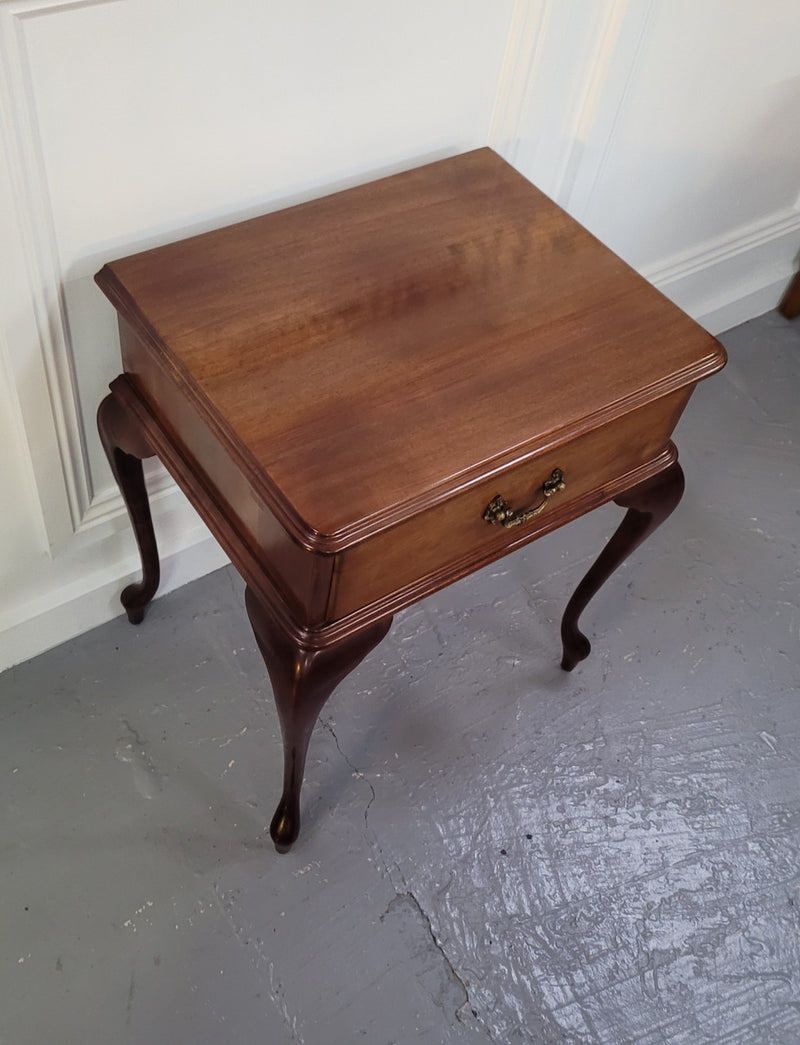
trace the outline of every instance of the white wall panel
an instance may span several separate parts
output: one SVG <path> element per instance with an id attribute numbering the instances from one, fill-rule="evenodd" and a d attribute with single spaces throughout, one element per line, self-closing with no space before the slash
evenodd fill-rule
<path id="1" fill-rule="evenodd" d="M 795 132 L 800 94 L 800 6 L 790 0 L 771 0 L 755 10 L 751 5 L 723 0 L 670 0 L 649 4 L 651 13 L 634 66 L 631 55 L 620 55 L 617 63 L 633 71 L 609 134 L 594 135 L 591 140 L 593 176 L 591 188 L 580 205 L 583 218 L 601 236 L 637 265 L 651 265 L 686 249 L 688 243 L 706 243 L 795 204 L 800 182 L 800 153 Z M 631 13 L 644 6 L 642 0 L 630 4 Z"/>
<path id="2" fill-rule="evenodd" d="M 116 598 L 122 577 L 137 568 L 133 544 L 95 432 L 93 412 L 120 365 L 113 312 L 94 285 L 91 276 L 110 258 L 327 192 L 432 158 L 485 144 L 508 33 L 513 0 L 484 4 L 481 0 L 296 2 L 269 0 L 171 0 L 0 0 L 0 98 L 7 184 L 0 185 L 0 214 L 9 213 L 14 235 L 4 250 L 0 315 L 8 356 L 6 389 L 22 420 L 24 453 L 15 455 L 15 465 L 32 495 L 0 545 L 0 644 L 0 667 L 120 612 Z M 156 523 L 167 566 L 163 590 L 223 561 L 194 514 L 164 475 L 155 470 Z M 23 548 L 21 533 L 37 535 Z"/>
<path id="3" fill-rule="evenodd" d="M 793 0 L 766 0 L 756 8 L 744 0 L 604 0 L 588 6 L 579 0 L 543 0 L 521 8 L 538 12 L 517 35 L 521 45 L 511 52 L 504 85 L 507 97 L 521 100 L 506 107 L 495 125 L 495 140 L 502 152 L 603 240 L 712 330 L 718 331 L 775 306 L 800 244 L 800 143 L 796 131 L 800 100 L 800 6 Z"/>

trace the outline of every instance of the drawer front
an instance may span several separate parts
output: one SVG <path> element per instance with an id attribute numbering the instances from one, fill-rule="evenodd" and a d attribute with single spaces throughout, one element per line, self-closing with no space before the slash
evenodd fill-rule
<path id="1" fill-rule="evenodd" d="M 327 619 L 332 622 L 410 587 L 420 588 L 420 597 L 455 579 L 453 569 L 462 576 L 539 535 L 565 523 L 621 492 L 618 480 L 660 458 L 692 390 L 680 390 L 572 440 L 549 449 L 489 479 L 481 481 L 414 516 L 345 550 L 338 558 Z M 543 501 L 542 485 L 557 468 L 564 473 L 564 489 L 553 494 L 539 514 L 524 523 L 507 528 L 487 522 L 483 517 L 489 503 L 499 494 L 513 509 L 525 509 Z M 445 577 L 441 584 L 420 582 L 438 575 Z M 402 599 L 404 605 L 415 599 Z"/>

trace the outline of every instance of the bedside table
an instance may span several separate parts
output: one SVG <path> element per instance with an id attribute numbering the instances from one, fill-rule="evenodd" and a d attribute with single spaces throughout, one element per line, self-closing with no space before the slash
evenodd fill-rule
<path id="1" fill-rule="evenodd" d="M 388 632 L 393 613 L 611 499 L 628 510 L 620 526 L 570 600 L 562 622 L 563 667 L 569 670 L 590 652 L 577 620 L 590 599 L 621 561 L 667 517 L 682 496 L 683 478 L 670 436 L 697 382 L 725 365 L 724 349 L 715 340 L 489 149 L 481 149 L 317 200 L 112 262 L 95 279 L 118 312 L 124 371 L 98 410 L 99 434 L 128 507 L 142 557 L 144 579 L 121 592 L 129 620 L 138 624 L 158 585 L 160 568 L 140 459 L 157 454 L 245 578 L 247 610 L 270 677 L 280 718 L 284 747 L 284 789 L 270 828 L 275 847 L 285 852 L 298 836 L 300 793 L 310 732 L 333 689 Z"/>

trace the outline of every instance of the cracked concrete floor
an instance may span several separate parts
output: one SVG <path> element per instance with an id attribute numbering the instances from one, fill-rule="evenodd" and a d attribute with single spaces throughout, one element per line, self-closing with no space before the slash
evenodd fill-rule
<path id="1" fill-rule="evenodd" d="M 279 858 L 265 835 L 281 776 L 277 720 L 232 569 L 220 571 L 156 602 L 139 629 L 118 620 L 0 676 L 3 788 L 0 1043 L 305 1043 L 309 1045 L 432 1043 L 796 1043 L 800 1041 L 800 682 L 798 573 L 800 329 L 771 314 L 728 333 L 729 369 L 699 388 L 676 435 L 689 484 L 678 511 L 605 588 L 585 616 L 594 654 L 570 676 L 559 670 L 558 619 L 565 600 L 620 513 L 611 505 L 400 615 L 385 641 L 334 695 L 313 738 L 304 794 L 304 830 L 292 853 Z"/>

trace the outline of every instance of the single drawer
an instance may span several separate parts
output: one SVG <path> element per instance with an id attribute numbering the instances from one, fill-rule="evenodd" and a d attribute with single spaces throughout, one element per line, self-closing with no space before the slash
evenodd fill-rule
<path id="1" fill-rule="evenodd" d="M 327 618 L 331 622 L 395 594 L 400 605 L 413 601 L 407 589 L 414 588 L 416 599 L 505 554 L 510 550 L 573 519 L 622 492 L 630 484 L 625 477 L 639 470 L 643 479 L 661 468 L 671 433 L 692 391 L 682 389 L 560 444 L 552 445 L 489 478 L 480 479 L 394 525 L 345 549 L 338 557 Z M 515 509 L 524 509 L 543 501 L 543 484 L 557 468 L 564 474 L 564 488 L 553 494 L 539 514 L 520 525 L 507 527 L 487 522 L 483 513 L 498 494 Z"/>

